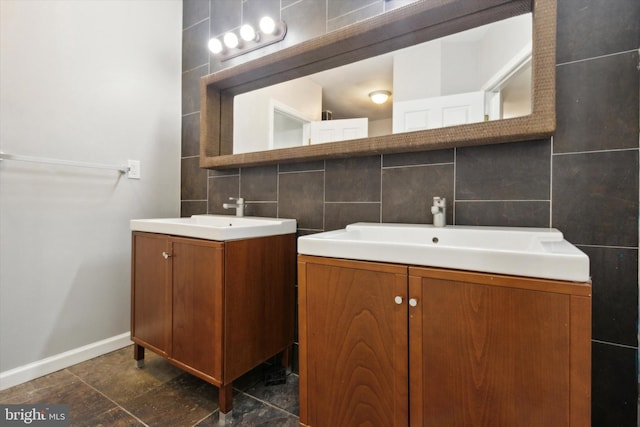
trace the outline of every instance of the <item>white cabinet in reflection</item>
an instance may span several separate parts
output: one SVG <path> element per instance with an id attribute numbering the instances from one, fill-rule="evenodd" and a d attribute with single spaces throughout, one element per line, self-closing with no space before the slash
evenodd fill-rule
<path id="1" fill-rule="evenodd" d="M 310 123 L 310 144 L 315 144 L 340 141 L 368 137 L 368 118 L 354 118 L 352 119 L 345 119 L 318 121 Z"/>

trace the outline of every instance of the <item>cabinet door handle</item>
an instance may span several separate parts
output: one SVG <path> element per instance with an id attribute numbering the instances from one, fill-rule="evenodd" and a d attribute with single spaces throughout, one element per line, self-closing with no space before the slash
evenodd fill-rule
<path id="1" fill-rule="evenodd" d="M 413 298 L 409 299 L 409 305 L 412 307 L 416 307 L 418 303 L 418 300 L 416 298 Z"/>
<path id="2" fill-rule="evenodd" d="M 394 302 L 399 305 L 402 304 L 403 300 L 402 296 L 397 296 L 394 298 Z"/>
<path id="3" fill-rule="evenodd" d="M 167 259 L 173 256 L 168 253 L 163 251 L 162 254 L 162 256 L 166 259 Z"/>

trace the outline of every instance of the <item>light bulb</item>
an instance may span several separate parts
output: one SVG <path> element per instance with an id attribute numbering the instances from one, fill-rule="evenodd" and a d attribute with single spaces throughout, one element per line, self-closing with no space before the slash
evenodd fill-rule
<path id="1" fill-rule="evenodd" d="M 212 38 L 208 43 L 208 47 L 211 52 L 215 54 L 218 54 L 222 52 L 223 48 L 223 46 L 219 39 L 215 38 Z"/>
<path id="2" fill-rule="evenodd" d="M 237 37 L 235 33 L 231 32 L 229 32 L 224 35 L 224 43 L 228 48 L 232 49 L 237 47 L 239 43 L 238 37 Z"/>
<path id="3" fill-rule="evenodd" d="M 245 24 L 240 29 L 240 35 L 242 39 L 248 42 L 248 41 L 252 41 L 256 39 L 256 35 L 255 31 L 251 25 Z"/>
<path id="4" fill-rule="evenodd" d="M 259 23 L 260 29 L 262 32 L 266 34 L 270 34 L 274 33 L 276 26 L 275 21 L 271 18 L 267 16 L 266 16 L 262 18 L 261 19 Z"/>

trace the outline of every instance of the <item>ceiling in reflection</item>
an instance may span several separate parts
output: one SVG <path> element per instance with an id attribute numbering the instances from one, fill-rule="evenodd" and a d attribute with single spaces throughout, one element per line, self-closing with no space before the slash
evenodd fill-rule
<path id="1" fill-rule="evenodd" d="M 382 105 L 373 104 L 368 97 L 368 93 L 374 90 L 387 90 L 393 93 L 393 78 L 394 58 L 398 53 L 408 49 L 416 49 L 416 46 L 393 52 L 308 76 L 322 87 L 323 109 L 332 111 L 334 119 L 340 119 L 358 117 L 367 117 L 371 120 L 391 119 L 393 97 L 386 103 Z M 491 26 L 500 26 L 500 23 L 493 23 L 422 44 L 422 49 L 427 50 L 433 43 L 441 43 L 449 56 L 465 55 L 459 52 L 468 51 L 469 46 L 482 46 Z M 514 98 L 530 91 L 531 74 L 529 69 L 515 75 L 505 95 Z M 516 25 L 504 25 L 504 38 L 513 37 L 514 27 L 520 29 L 531 41 L 531 14 L 526 14 L 502 22 L 511 21 Z M 467 71 L 473 73 L 473 68 Z"/>

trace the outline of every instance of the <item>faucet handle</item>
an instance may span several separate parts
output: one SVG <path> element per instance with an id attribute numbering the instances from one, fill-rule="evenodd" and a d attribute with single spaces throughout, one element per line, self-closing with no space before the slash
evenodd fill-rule
<path id="1" fill-rule="evenodd" d="M 240 197 L 236 198 L 232 197 L 229 197 L 229 200 L 234 201 L 236 201 L 241 204 L 244 203 L 244 198 Z"/>
<path id="2" fill-rule="evenodd" d="M 442 197 L 435 196 L 434 198 L 433 196 L 433 202 L 434 206 L 443 207 L 444 207 L 446 203 L 446 199 Z"/>

